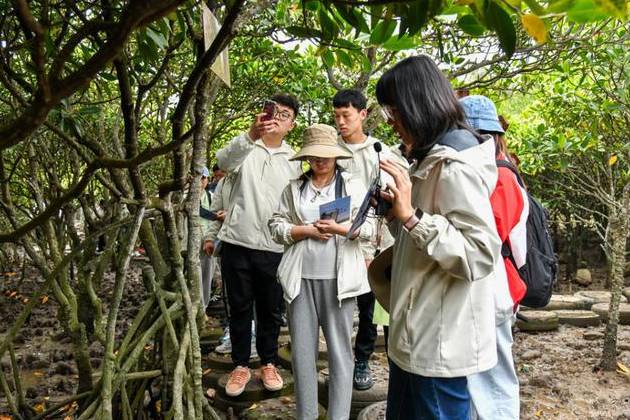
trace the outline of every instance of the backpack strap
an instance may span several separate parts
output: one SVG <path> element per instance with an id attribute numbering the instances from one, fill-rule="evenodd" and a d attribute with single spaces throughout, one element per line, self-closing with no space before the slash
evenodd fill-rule
<path id="1" fill-rule="evenodd" d="M 520 174 L 518 170 L 514 164 L 507 160 L 499 159 L 497 159 L 496 162 L 497 167 L 502 167 L 510 169 L 515 175 L 520 186 L 525 189 L 525 186 Z"/>
<path id="2" fill-rule="evenodd" d="M 335 199 L 341 198 L 343 195 L 343 180 L 341 175 L 341 171 L 338 167 L 336 170 L 335 177 Z M 305 177 L 302 183 L 299 188 L 301 194 L 303 192 L 306 186 L 308 181 L 308 177 Z"/>
<path id="3" fill-rule="evenodd" d="M 343 191 L 343 182 L 341 174 L 341 171 L 338 169 L 336 169 L 335 191 L 335 199 L 338 199 L 342 197 Z"/>

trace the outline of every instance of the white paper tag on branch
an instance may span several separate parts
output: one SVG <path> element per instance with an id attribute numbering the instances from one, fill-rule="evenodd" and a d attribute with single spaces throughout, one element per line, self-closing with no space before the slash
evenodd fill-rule
<path id="1" fill-rule="evenodd" d="M 202 12 L 202 23 L 204 38 L 204 47 L 206 51 L 210 48 L 220 29 L 220 25 L 217 19 L 204 2 L 201 2 Z M 230 72 L 228 54 L 228 48 L 226 47 L 217 57 L 210 69 L 229 87 L 231 86 Z"/>

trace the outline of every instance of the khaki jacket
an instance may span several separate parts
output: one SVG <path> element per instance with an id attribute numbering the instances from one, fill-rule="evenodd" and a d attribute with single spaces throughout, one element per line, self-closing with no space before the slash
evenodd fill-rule
<path id="1" fill-rule="evenodd" d="M 284 143 L 272 153 L 266 148 L 261 140 L 253 141 L 244 133 L 233 139 L 222 149 L 217 152 L 218 166 L 234 177 L 225 220 L 216 237 L 221 241 L 253 249 L 281 253 L 284 247 L 273 241 L 267 222 L 277 207 L 281 194 L 288 182 L 301 174 L 300 163 L 288 161 L 295 153 L 291 147 Z"/>
<path id="2" fill-rule="evenodd" d="M 303 180 L 295 179 L 285 188 L 278 207 L 269 221 L 269 227 L 275 241 L 284 246 L 284 254 L 278 269 L 278 279 L 283 288 L 285 299 L 290 303 L 299 295 L 302 277 L 302 262 L 304 258 L 318 258 L 313 255 L 304 255 L 305 241 L 295 242 L 291 236 L 291 229 L 297 225 L 305 225 L 299 210 L 299 198 L 300 190 Z M 338 298 L 340 305 L 342 300 L 364 294 L 370 291 L 365 263 L 358 240 L 350 240 L 336 234 L 334 238 L 337 243 L 337 282 Z M 355 216 L 367 191 L 360 181 L 343 170 L 342 174 L 345 194 L 351 196 L 351 221 Z M 359 238 L 370 238 L 373 234 L 373 221 L 369 217 L 359 230 Z M 351 224 L 350 220 L 342 224 Z"/>
<path id="3" fill-rule="evenodd" d="M 495 288 L 506 283 L 505 272 L 497 273 L 497 267 L 502 266 L 501 248 L 489 199 L 496 183 L 497 175 L 494 142 L 487 141 L 479 145 L 460 152 L 446 146 L 436 145 L 420 164 L 415 164 L 409 169 L 412 185 L 412 205 L 424 212 L 418 224 L 409 232 L 401 228 L 401 222 L 390 223 L 390 229 L 395 237 L 390 308 L 390 334 L 389 357 L 401 368 L 409 372 L 430 377 L 458 377 L 488 370 L 497 363 L 495 321 Z"/>
<path id="4" fill-rule="evenodd" d="M 232 189 L 232 180 L 236 175 L 233 173 L 225 176 L 219 181 L 212 197 L 212 201 L 210 207 L 210 211 L 217 212 L 221 210 L 227 210 L 229 203 L 229 199 Z M 219 220 L 214 220 L 209 223 L 207 234 L 205 236 L 205 240 L 209 240 L 216 241 L 219 231 L 223 224 L 223 222 Z"/>
<path id="5" fill-rule="evenodd" d="M 338 165 L 362 182 L 366 189 L 369 188 L 378 175 L 378 155 L 374 148 L 374 144 L 379 141 L 378 139 L 368 136 L 365 142 L 360 145 L 356 151 L 347 146 L 341 137 L 338 137 L 338 144 L 345 150 L 353 154 L 353 159 L 342 159 L 338 160 Z M 393 245 L 394 240 L 384 223 L 376 223 L 381 229 L 374 229 L 374 233 L 373 237 L 360 241 L 365 260 L 369 260 L 373 259 L 377 247 L 383 250 Z M 406 160 L 400 155 L 383 143 L 382 146 L 381 159 L 387 159 L 396 162 L 406 169 L 409 167 Z M 383 171 L 381 171 L 381 179 L 382 185 L 386 185 L 387 182 L 391 182 L 391 177 Z M 380 245 L 376 235 L 380 235 Z"/>

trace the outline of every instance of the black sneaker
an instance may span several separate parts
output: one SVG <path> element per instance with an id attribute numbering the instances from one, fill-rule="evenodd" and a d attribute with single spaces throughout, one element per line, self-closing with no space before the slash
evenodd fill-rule
<path id="1" fill-rule="evenodd" d="M 355 361 L 354 372 L 353 385 L 356 390 L 365 390 L 369 389 L 373 386 L 374 382 L 373 376 L 371 371 L 369 367 L 368 361 Z"/>

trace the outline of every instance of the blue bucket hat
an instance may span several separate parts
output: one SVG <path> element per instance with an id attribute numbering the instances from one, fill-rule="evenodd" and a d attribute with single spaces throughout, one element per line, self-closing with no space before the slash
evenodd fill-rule
<path id="1" fill-rule="evenodd" d="M 202 169 L 202 174 L 201 172 L 202 177 L 204 177 L 208 178 L 209 176 L 209 171 L 207 167 L 205 166 L 203 166 Z"/>
<path id="2" fill-rule="evenodd" d="M 460 103 L 464 110 L 468 124 L 476 130 L 481 130 L 503 134 L 504 131 L 499 121 L 496 108 L 493 102 L 487 97 L 480 95 L 471 95 L 460 99 Z"/>

